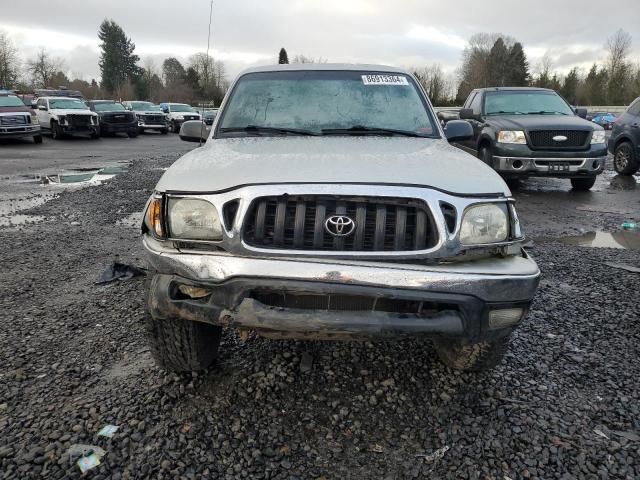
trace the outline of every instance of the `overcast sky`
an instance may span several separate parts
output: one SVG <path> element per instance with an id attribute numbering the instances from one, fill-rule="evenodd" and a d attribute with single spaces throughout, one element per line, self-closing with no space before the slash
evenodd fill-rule
<path id="1" fill-rule="evenodd" d="M 447 71 L 454 73 L 468 37 L 477 32 L 501 32 L 523 42 L 533 71 L 543 54 L 548 51 L 558 71 L 565 72 L 575 65 L 587 68 L 595 61 L 604 61 L 604 44 L 608 36 L 621 27 L 633 36 L 633 62 L 640 62 L 640 0 L 618 0 L 609 4 L 598 0 L 255 0 L 215 0 L 211 51 L 215 57 L 224 61 L 230 78 L 247 66 L 275 63 L 279 49 L 285 46 L 291 58 L 298 53 L 335 62 L 381 63 L 406 67 L 438 63 Z M 136 43 L 136 53 L 144 60 L 152 58 L 159 67 L 165 57 L 174 56 L 186 60 L 190 54 L 206 50 L 209 0 L 30 0 L 1 2 L 0 29 L 8 33 L 25 57 L 29 57 L 43 47 L 64 60 L 65 70 L 88 80 L 99 77 L 97 28 L 104 18 L 114 19 Z"/>

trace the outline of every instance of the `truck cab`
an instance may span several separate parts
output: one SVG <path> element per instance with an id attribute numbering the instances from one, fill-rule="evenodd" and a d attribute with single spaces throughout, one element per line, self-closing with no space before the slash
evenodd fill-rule
<path id="1" fill-rule="evenodd" d="M 0 90 L 0 139 L 32 137 L 36 144 L 42 143 L 41 129 L 36 117 L 20 98 L 9 91 L 4 91 Z"/>
<path id="2" fill-rule="evenodd" d="M 459 118 L 466 120 L 471 124 L 474 133 L 473 138 L 456 144 L 460 148 L 476 156 L 507 179 L 520 178 L 530 176 L 544 176 L 566 178 L 570 180 L 574 190 L 588 190 L 594 185 L 596 176 L 604 170 L 607 156 L 606 137 L 603 127 L 586 120 L 586 109 L 575 109 L 553 90 L 540 88 L 499 87 L 476 89 L 470 93 L 459 113 Z"/>

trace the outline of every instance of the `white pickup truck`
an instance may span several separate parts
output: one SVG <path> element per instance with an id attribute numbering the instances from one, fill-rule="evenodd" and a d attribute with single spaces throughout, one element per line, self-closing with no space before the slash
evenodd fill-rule
<path id="1" fill-rule="evenodd" d="M 89 107 L 83 100 L 69 97 L 39 97 L 35 105 L 37 118 L 42 130 L 50 132 L 53 139 L 59 139 L 67 135 L 88 135 L 93 139 L 100 139 L 99 119 L 97 114 L 91 111 Z"/>
<path id="2" fill-rule="evenodd" d="M 187 104 L 179 103 L 161 103 L 160 106 L 166 117 L 170 130 L 174 133 L 179 133 L 181 125 L 186 121 L 195 120 L 202 120 L 201 116 L 194 108 Z"/>

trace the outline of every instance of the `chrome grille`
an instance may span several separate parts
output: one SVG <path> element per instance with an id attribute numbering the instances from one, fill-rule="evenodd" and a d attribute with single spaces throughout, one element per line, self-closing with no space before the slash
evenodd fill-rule
<path id="1" fill-rule="evenodd" d="M 25 125 L 29 123 L 26 115 L 9 115 L 7 116 L 0 116 L 0 125 L 7 126 Z"/>
<path id="2" fill-rule="evenodd" d="M 310 196 L 260 197 L 251 204 L 245 219 L 243 230 L 243 240 L 251 246 L 269 249 L 378 252 L 389 251 L 413 251 L 429 249 L 436 245 L 438 240 L 437 230 L 429 209 L 423 201 L 415 199 L 376 197 L 358 197 Z M 349 236 L 334 236 L 325 229 L 325 220 L 332 215 L 345 215 L 355 222 L 355 227 Z"/>
<path id="3" fill-rule="evenodd" d="M 587 148 L 587 143 L 590 137 L 590 131 L 571 130 L 537 130 L 528 132 L 532 148 L 536 148 L 541 149 L 545 148 L 554 149 L 572 149 Z M 563 136 L 567 138 L 565 141 L 556 141 L 552 139 L 558 136 Z"/>

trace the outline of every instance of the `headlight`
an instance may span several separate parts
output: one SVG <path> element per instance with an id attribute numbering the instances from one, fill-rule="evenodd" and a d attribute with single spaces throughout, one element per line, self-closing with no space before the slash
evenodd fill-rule
<path id="1" fill-rule="evenodd" d="M 509 227 L 507 209 L 506 204 L 482 204 L 469 207 L 464 214 L 461 225 L 460 238 L 460 242 L 465 245 L 486 244 L 505 241 L 508 236 Z"/>
<path id="2" fill-rule="evenodd" d="M 523 131 L 499 131 L 497 140 L 499 143 L 512 144 L 526 144 L 526 140 L 525 135 Z"/>
<path id="3" fill-rule="evenodd" d="M 592 135 L 591 142 L 591 144 L 604 144 L 606 140 L 606 134 L 604 130 L 595 130 Z"/>
<path id="4" fill-rule="evenodd" d="M 169 199 L 168 206 L 168 218 L 170 237 L 175 238 L 197 240 L 218 240 L 222 239 L 222 229 L 220 219 L 216 208 L 210 203 L 204 200 L 184 198 L 182 199 Z"/>

